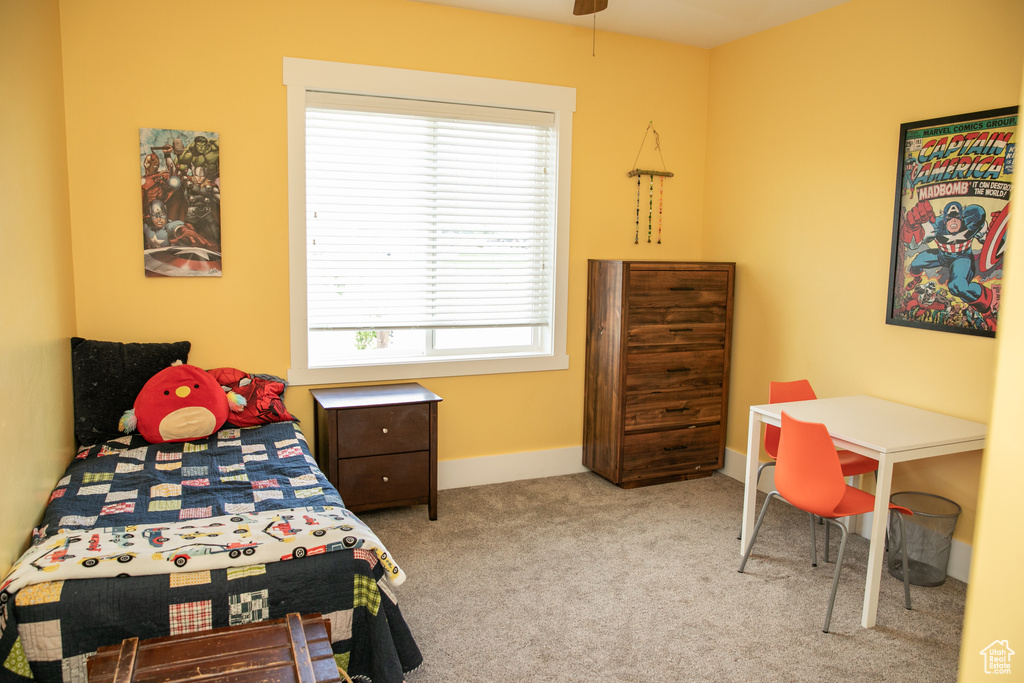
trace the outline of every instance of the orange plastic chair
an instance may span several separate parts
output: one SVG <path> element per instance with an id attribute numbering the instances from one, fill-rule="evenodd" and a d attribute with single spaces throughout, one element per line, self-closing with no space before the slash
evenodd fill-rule
<path id="1" fill-rule="evenodd" d="M 848 531 L 839 518 L 870 512 L 874 509 L 875 497 L 870 494 L 845 483 L 837 452 L 825 425 L 797 420 L 783 410 L 775 481 L 777 489 L 769 493 L 760 513 L 738 571 L 743 572 L 771 501 L 775 497 L 781 498 L 797 508 L 824 519 L 826 523 L 839 527 L 842 535 L 823 632 L 828 633 L 837 590 Z M 902 558 L 906 609 L 911 609 L 908 570 L 908 561 L 905 545 Z M 900 514 L 901 535 L 903 532 L 903 515 L 913 514 L 910 510 L 890 503 L 889 508 Z"/>
<path id="2" fill-rule="evenodd" d="M 787 382 L 770 382 L 769 403 L 782 403 L 816 399 L 816 395 L 808 380 L 798 380 Z M 849 451 L 843 450 L 838 452 L 841 469 L 844 477 L 849 477 L 878 471 L 878 460 Z M 774 461 L 777 457 L 780 432 L 780 428 L 770 425 L 765 426 L 765 449 L 772 460 L 759 467 L 758 478 L 765 466 L 775 465 Z"/>
<path id="3" fill-rule="evenodd" d="M 816 395 L 807 379 L 786 382 L 771 381 L 769 391 L 769 403 L 784 403 L 816 399 Z M 843 450 L 838 452 L 840 463 L 844 478 L 874 472 L 877 479 L 878 460 L 849 451 Z M 759 465 L 756 482 L 759 482 L 764 469 L 776 464 L 780 434 L 780 428 L 773 425 L 765 425 L 764 447 L 771 460 Z M 812 566 L 816 566 L 816 554 L 812 549 Z M 826 543 L 825 561 L 828 562 L 828 547 Z M 814 543 L 814 527 L 811 526 L 812 543 Z"/>

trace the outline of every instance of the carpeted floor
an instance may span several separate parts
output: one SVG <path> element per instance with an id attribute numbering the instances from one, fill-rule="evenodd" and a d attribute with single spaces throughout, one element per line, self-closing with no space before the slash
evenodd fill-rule
<path id="1" fill-rule="evenodd" d="M 546 681 L 615 682 L 748 681 L 955 682 L 967 585 L 952 578 L 936 588 L 912 587 L 913 611 L 903 609 L 903 583 L 883 571 L 877 628 L 860 627 L 868 541 L 851 535 L 829 635 L 821 633 L 834 566 L 820 561 L 824 533 L 818 533 L 819 567 L 810 567 L 807 516 L 783 503 L 773 503 L 744 574 L 736 572 L 740 561 L 738 535 L 743 485 L 725 475 L 625 491 L 590 473 L 440 491 L 438 521 L 429 522 L 424 505 L 359 514 L 381 538 L 410 578 L 398 591 L 400 605 L 424 656 L 424 665 L 408 676 L 409 683 Z M 833 561 L 839 543 L 833 533 Z"/>

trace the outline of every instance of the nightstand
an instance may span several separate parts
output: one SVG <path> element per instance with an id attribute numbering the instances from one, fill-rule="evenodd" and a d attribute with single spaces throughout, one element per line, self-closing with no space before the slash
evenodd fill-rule
<path id="1" fill-rule="evenodd" d="M 389 507 L 427 503 L 430 520 L 437 519 L 437 407 L 442 398 L 415 383 L 310 390 L 315 402 L 315 435 L 317 464 L 340 493 L 345 506 L 354 512 Z"/>

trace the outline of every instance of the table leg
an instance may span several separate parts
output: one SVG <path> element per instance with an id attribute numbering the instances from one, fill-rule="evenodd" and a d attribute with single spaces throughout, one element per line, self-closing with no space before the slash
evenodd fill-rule
<path id="1" fill-rule="evenodd" d="M 757 485 L 756 481 L 759 461 L 761 423 L 759 414 L 750 410 L 748 430 L 747 457 L 741 533 L 740 554 L 744 553 L 754 525 Z"/>
<path id="2" fill-rule="evenodd" d="M 893 464 L 883 453 L 879 459 L 878 478 L 875 495 L 875 503 L 872 522 L 862 620 L 862 627 L 871 628 L 876 624 L 878 597 L 880 585 L 884 551 L 889 500 L 891 488 Z"/>

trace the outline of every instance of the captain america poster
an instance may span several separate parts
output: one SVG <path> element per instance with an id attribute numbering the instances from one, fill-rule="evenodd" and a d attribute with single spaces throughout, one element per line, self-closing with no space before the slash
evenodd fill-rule
<path id="1" fill-rule="evenodd" d="M 996 335 L 1003 274 L 1003 256 L 1008 228 L 1016 146 L 1017 106 L 903 124 L 901 129 L 886 322 L 890 324 L 990 337 Z"/>

